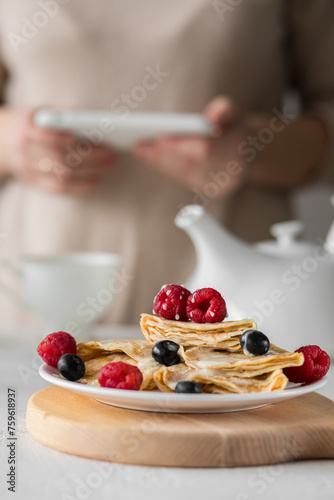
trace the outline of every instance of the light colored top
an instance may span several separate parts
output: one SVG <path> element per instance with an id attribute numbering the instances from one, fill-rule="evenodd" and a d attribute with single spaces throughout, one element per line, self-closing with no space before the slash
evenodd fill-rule
<path id="1" fill-rule="evenodd" d="M 5 105 L 27 109 L 44 106 L 99 109 L 124 109 L 142 111 L 200 112 L 211 99 L 220 94 L 228 95 L 247 111 L 274 113 L 281 108 L 283 95 L 293 81 L 301 93 L 305 110 L 322 113 L 331 128 L 334 121 L 334 73 L 333 58 L 334 36 L 334 5 L 332 0 L 251 0 L 238 2 L 198 0 L 148 0 L 144 3 L 136 1 L 76 0 L 0 0 L 0 29 L 1 93 Z M 1 254 L 16 261 L 21 253 L 52 253 L 80 250 L 111 251 L 122 253 L 126 273 L 135 277 L 114 302 L 108 321 L 119 322 L 137 322 L 141 311 L 150 312 L 154 295 L 163 283 L 184 282 L 195 262 L 193 247 L 187 237 L 172 224 L 179 207 L 192 202 L 202 201 L 196 195 L 125 154 L 119 158 L 119 167 L 101 188 L 86 196 L 51 194 L 13 180 L 6 182 L 1 193 L 0 208 L 0 232 L 8 235 L 1 243 Z M 208 209 L 237 234 L 252 241 L 264 238 L 271 223 L 290 218 L 288 193 L 246 186 L 226 202 L 207 199 Z M 19 321 L 18 312 L 7 298 L 1 299 L 0 322 Z"/>

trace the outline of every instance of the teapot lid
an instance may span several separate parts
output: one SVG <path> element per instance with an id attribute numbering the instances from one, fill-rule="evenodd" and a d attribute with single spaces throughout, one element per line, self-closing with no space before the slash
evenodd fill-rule
<path id="1" fill-rule="evenodd" d="M 275 240 L 270 240 L 257 243 L 255 246 L 261 253 L 278 257 L 286 258 L 307 256 L 314 250 L 315 246 L 311 243 L 301 241 L 297 239 L 303 231 L 305 225 L 300 221 L 294 220 L 274 224 L 270 228 L 270 234 L 277 239 Z"/>

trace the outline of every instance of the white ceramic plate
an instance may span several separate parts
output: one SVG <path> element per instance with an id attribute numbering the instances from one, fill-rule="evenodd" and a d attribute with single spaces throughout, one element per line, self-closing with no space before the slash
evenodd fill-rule
<path id="1" fill-rule="evenodd" d="M 208 136 L 212 135 L 212 127 L 202 115 L 186 113 L 152 113 L 132 112 L 126 113 L 122 112 L 92 111 L 87 110 L 79 111 L 60 111 L 49 109 L 37 110 L 34 116 L 34 121 L 39 127 L 70 131 L 84 139 L 93 142 L 99 141 L 108 143 L 118 149 L 129 149 L 137 142 L 141 140 L 150 140 L 162 135 L 191 135 Z"/>
<path id="2" fill-rule="evenodd" d="M 289 399 L 318 390 L 325 385 L 327 381 L 326 377 L 318 381 L 306 385 L 296 384 L 289 384 L 286 390 L 263 393 L 231 394 L 186 394 L 164 393 L 157 391 L 137 391 L 112 389 L 94 386 L 68 381 L 61 376 L 58 370 L 44 364 L 38 369 L 41 377 L 52 384 L 56 385 L 80 394 L 94 398 L 100 402 L 124 408 L 136 410 L 173 413 L 219 413 L 239 411 L 257 408 Z"/>

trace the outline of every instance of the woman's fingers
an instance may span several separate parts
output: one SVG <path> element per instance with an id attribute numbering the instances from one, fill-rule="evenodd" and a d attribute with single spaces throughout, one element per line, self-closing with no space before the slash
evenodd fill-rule
<path id="1" fill-rule="evenodd" d="M 76 137 L 68 133 L 50 130 L 39 128 L 35 126 L 31 126 L 27 131 L 26 136 L 26 140 L 30 142 L 30 141 L 43 146 L 61 150 L 65 150 L 66 147 L 75 147 L 77 141 Z"/>
<path id="2" fill-rule="evenodd" d="M 200 162 L 204 161 L 209 157 L 212 141 L 207 139 L 196 136 L 187 136 L 179 138 L 162 138 L 156 142 L 156 146 L 162 155 L 165 152 L 169 151 L 186 158 L 192 159 L 193 161 Z"/>
<path id="3" fill-rule="evenodd" d="M 8 110 L 6 119 L 9 131 L 3 156 L 8 169 L 8 174 L 18 177 L 41 188 L 59 192 L 74 192 L 83 193 L 92 189 L 102 182 L 106 175 L 115 168 L 116 162 L 115 154 L 103 144 L 93 144 L 85 139 L 79 139 L 70 133 L 60 131 L 44 129 L 35 125 L 33 119 L 34 111 Z"/>
<path id="4" fill-rule="evenodd" d="M 48 145 L 32 142 L 25 149 L 23 168 L 31 169 L 43 176 L 47 175 L 55 177 L 63 182 L 69 179 L 77 179 L 86 178 L 95 175 L 104 175 L 111 171 L 115 168 L 116 159 L 114 154 L 109 148 L 103 147 L 92 147 L 91 151 L 88 155 L 84 156 L 77 155 L 74 163 L 69 161 L 69 153 L 57 147 L 51 147 Z"/>
<path id="5" fill-rule="evenodd" d="M 210 102 L 204 111 L 204 115 L 216 128 L 219 133 L 223 132 L 228 130 L 236 124 L 240 118 L 240 114 L 232 100 L 226 97 L 222 96 L 218 96 Z"/>
<path id="6" fill-rule="evenodd" d="M 243 168 L 240 167 L 241 171 L 240 175 L 233 175 L 228 171 L 232 161 L 242 164 L 242 159 L 239 159 L 238 148 L 244 137 L 241 116 L 233 102 L 227 97 L 218 97 L 209 103 L 204 113 L 207 119 L 214 125 L 216 133 L 214 138 L 205 138 L 196 136 L 170 137 L 163 137 L 151 142 L 144 142 L 137 144 L 134 150 L 134 154 L 153 167 L 174 178 L 190 189 L 197 189 L 202 190 L 218 176 L 219 180 L 224 178 L 224 182 L 220 181 L 216 191 L 218 196 L 223 196 L 236 189 L 244 179 Z"/>
<path id="7" fill-rule="evenodd" d="M 210 141 L 194 137 L 189 137 L 185 138 L 163 138 L 151 143 L 141 143 L 136 146 L 135 151 L 136 155 L 150 165 L 159 170 L 163 173 L 181 182 L 188 187 L 196 187 L 201 183 L 206 172 L 205 164 L 208 160 L 211 146 Z"/>
<path id="8" fill-rule="evenodd" d="M 195 162 L 201 162 L 206 160 L 209 154 L 211 145 L 211 141 L 196 137 L 172 138 L 162 138 L 150 143 L 139 143 L 135 149 L 135 154 L 139 157 L 147 161 L 157 162 L 160 164 L 165 164 L 165 159 L 173 157 L 179 160 L 189 160 Z"/>
<path id="9" fill-rule="evenodd" d="M 33 122 L 34 111 L 23 114 L 21 113 L 18 126 L 19 130 L 18 136 L 19 140 L 18 146 L 23 148 L 27 145 L 31 143 L 39 144 L 48 147 L 62 150 L 67 146 L 74 146 L 77 141 L 76 136 L 69 132 L 47 129 L 38 126 Z"/>

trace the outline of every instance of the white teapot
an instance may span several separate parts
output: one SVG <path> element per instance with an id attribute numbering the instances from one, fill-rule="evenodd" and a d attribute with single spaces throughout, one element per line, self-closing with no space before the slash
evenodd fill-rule
<path id="1" fill-rule="evenodd" d="M 191 291 L 203 287 L 213 287 L 220 291 L 226 300 L 229 320 L 251 318 L 256 321 L 260 330 L 267 334 L 272 342 L 287 349 L 293 350 L 303 345 L 314 344 L 318 345 L 330 354 L 334 354 L 334 224 L 329 233 L 326 242 L 320 241 L 316 244 L 300 242 L 294 238 L 302 231 L 302 222 L 292 221 L 276 224 L 271 227 L 271 234 L 277 238 L 277 242 L 264 242 L 254 245 L 246 243 L 235 237 L 222 227 L 200 205 L 190 205 L 183 208 L 175 218 L 175 224 L 189 235 L 195 247 L 197 255 L 197 264 L 193 273 L 186 285 Z"/>

